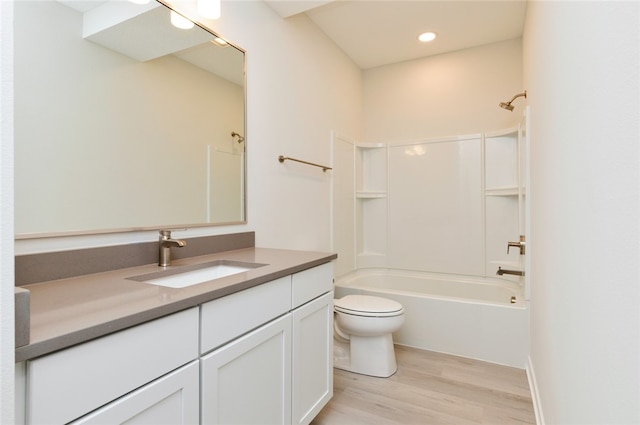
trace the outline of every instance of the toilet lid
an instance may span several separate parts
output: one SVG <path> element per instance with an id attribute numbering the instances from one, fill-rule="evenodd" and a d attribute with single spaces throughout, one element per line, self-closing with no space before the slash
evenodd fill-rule
<path id="1" fill-rule="evenodd" d="M 396 316 L 403 313 L 403 308 L 401 304 L 395 301 L 388 299 L 374 296 L 362 295 L 348 295 L 342 298 L 334 300 L 334 309 L 339 312 L 355 315 L 362 316 L 380 317 L 385 316 Z"/>

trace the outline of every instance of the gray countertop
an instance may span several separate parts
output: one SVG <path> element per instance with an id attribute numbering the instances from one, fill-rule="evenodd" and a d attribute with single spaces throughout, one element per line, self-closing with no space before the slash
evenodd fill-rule
<path id="1" fill-rule="evenodd" d="M 217 260 L 227 260 L 267 264 L 255 269 L 184 288 L 175 289 L 135 281 L 127 278 L 163 270 L 155 264 L 146 265 L 27 285 L 22 286 L 30 291 L 30 343 L 15 349 L 16 362 L 27 360 L 65 348 L 173 313 L 294 273 L 325 263 L 337 258 L 336 254 L 327 253 L 259 248 L 254 247 L 176 260 L 169 268 L 177 268 Z"/>

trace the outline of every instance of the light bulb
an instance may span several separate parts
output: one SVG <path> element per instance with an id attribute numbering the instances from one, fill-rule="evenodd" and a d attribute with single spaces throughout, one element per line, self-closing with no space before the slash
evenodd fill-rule
<path id="1" fill-rule="evenodd" d="M 433 32 L 426 32 L 419 35 L 418 38 L 421 42 L 428 42 L 433 41 L 436 37 L 437 35 Z"/>
<path id="2" fill-rule="evenodd" d="M 198 0 L 197 5 L 197 10 L 200 15 L 208 19 L 218 19 L 221 15 L 221 0 Z"/>
<path id="3" fill-rule="evenodd" d="M 194 23 L 181 15 L 174 11 L 171 11 L 170 17 L 171 21 L 171 24 L 176 27 L 182 29 L 189 29 L 193 28 L 194 24 Z"/>

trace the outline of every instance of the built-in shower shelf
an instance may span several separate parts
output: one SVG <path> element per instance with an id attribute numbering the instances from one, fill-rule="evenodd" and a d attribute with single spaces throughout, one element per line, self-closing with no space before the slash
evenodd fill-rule
<path id="1" fill-rule="evenodd" d="M 486 189 L 485 191 L 485 195 L 488 196 L 501 196 L 505 197 L 512 196 L 518 196 L 518 188 L 516 187 L 504 187 L 500 188 L 494 188 Z"/>
<path id="2" fill-rule="evenodd" d="M 361 199 L 376 199 L 384 198 L 388 197 L 386 191 L 358 191 L 360 192 L 356 192 L 356 198 Z"/>

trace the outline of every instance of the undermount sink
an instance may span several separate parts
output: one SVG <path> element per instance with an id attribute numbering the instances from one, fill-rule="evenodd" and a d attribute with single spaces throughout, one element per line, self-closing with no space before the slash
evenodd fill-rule
<path id="1" fill-rule="evenodd" d="M 267 265 L 265 264 L 224 260 L 218 260 L 214 261 L 190 266 L 183 266 L 161 271 L 127 278 L 127 279 L 150 284 L 173 288 L 182 288 L 218 279 L 224 277 L 248 271 L 260 267 Z"/>

